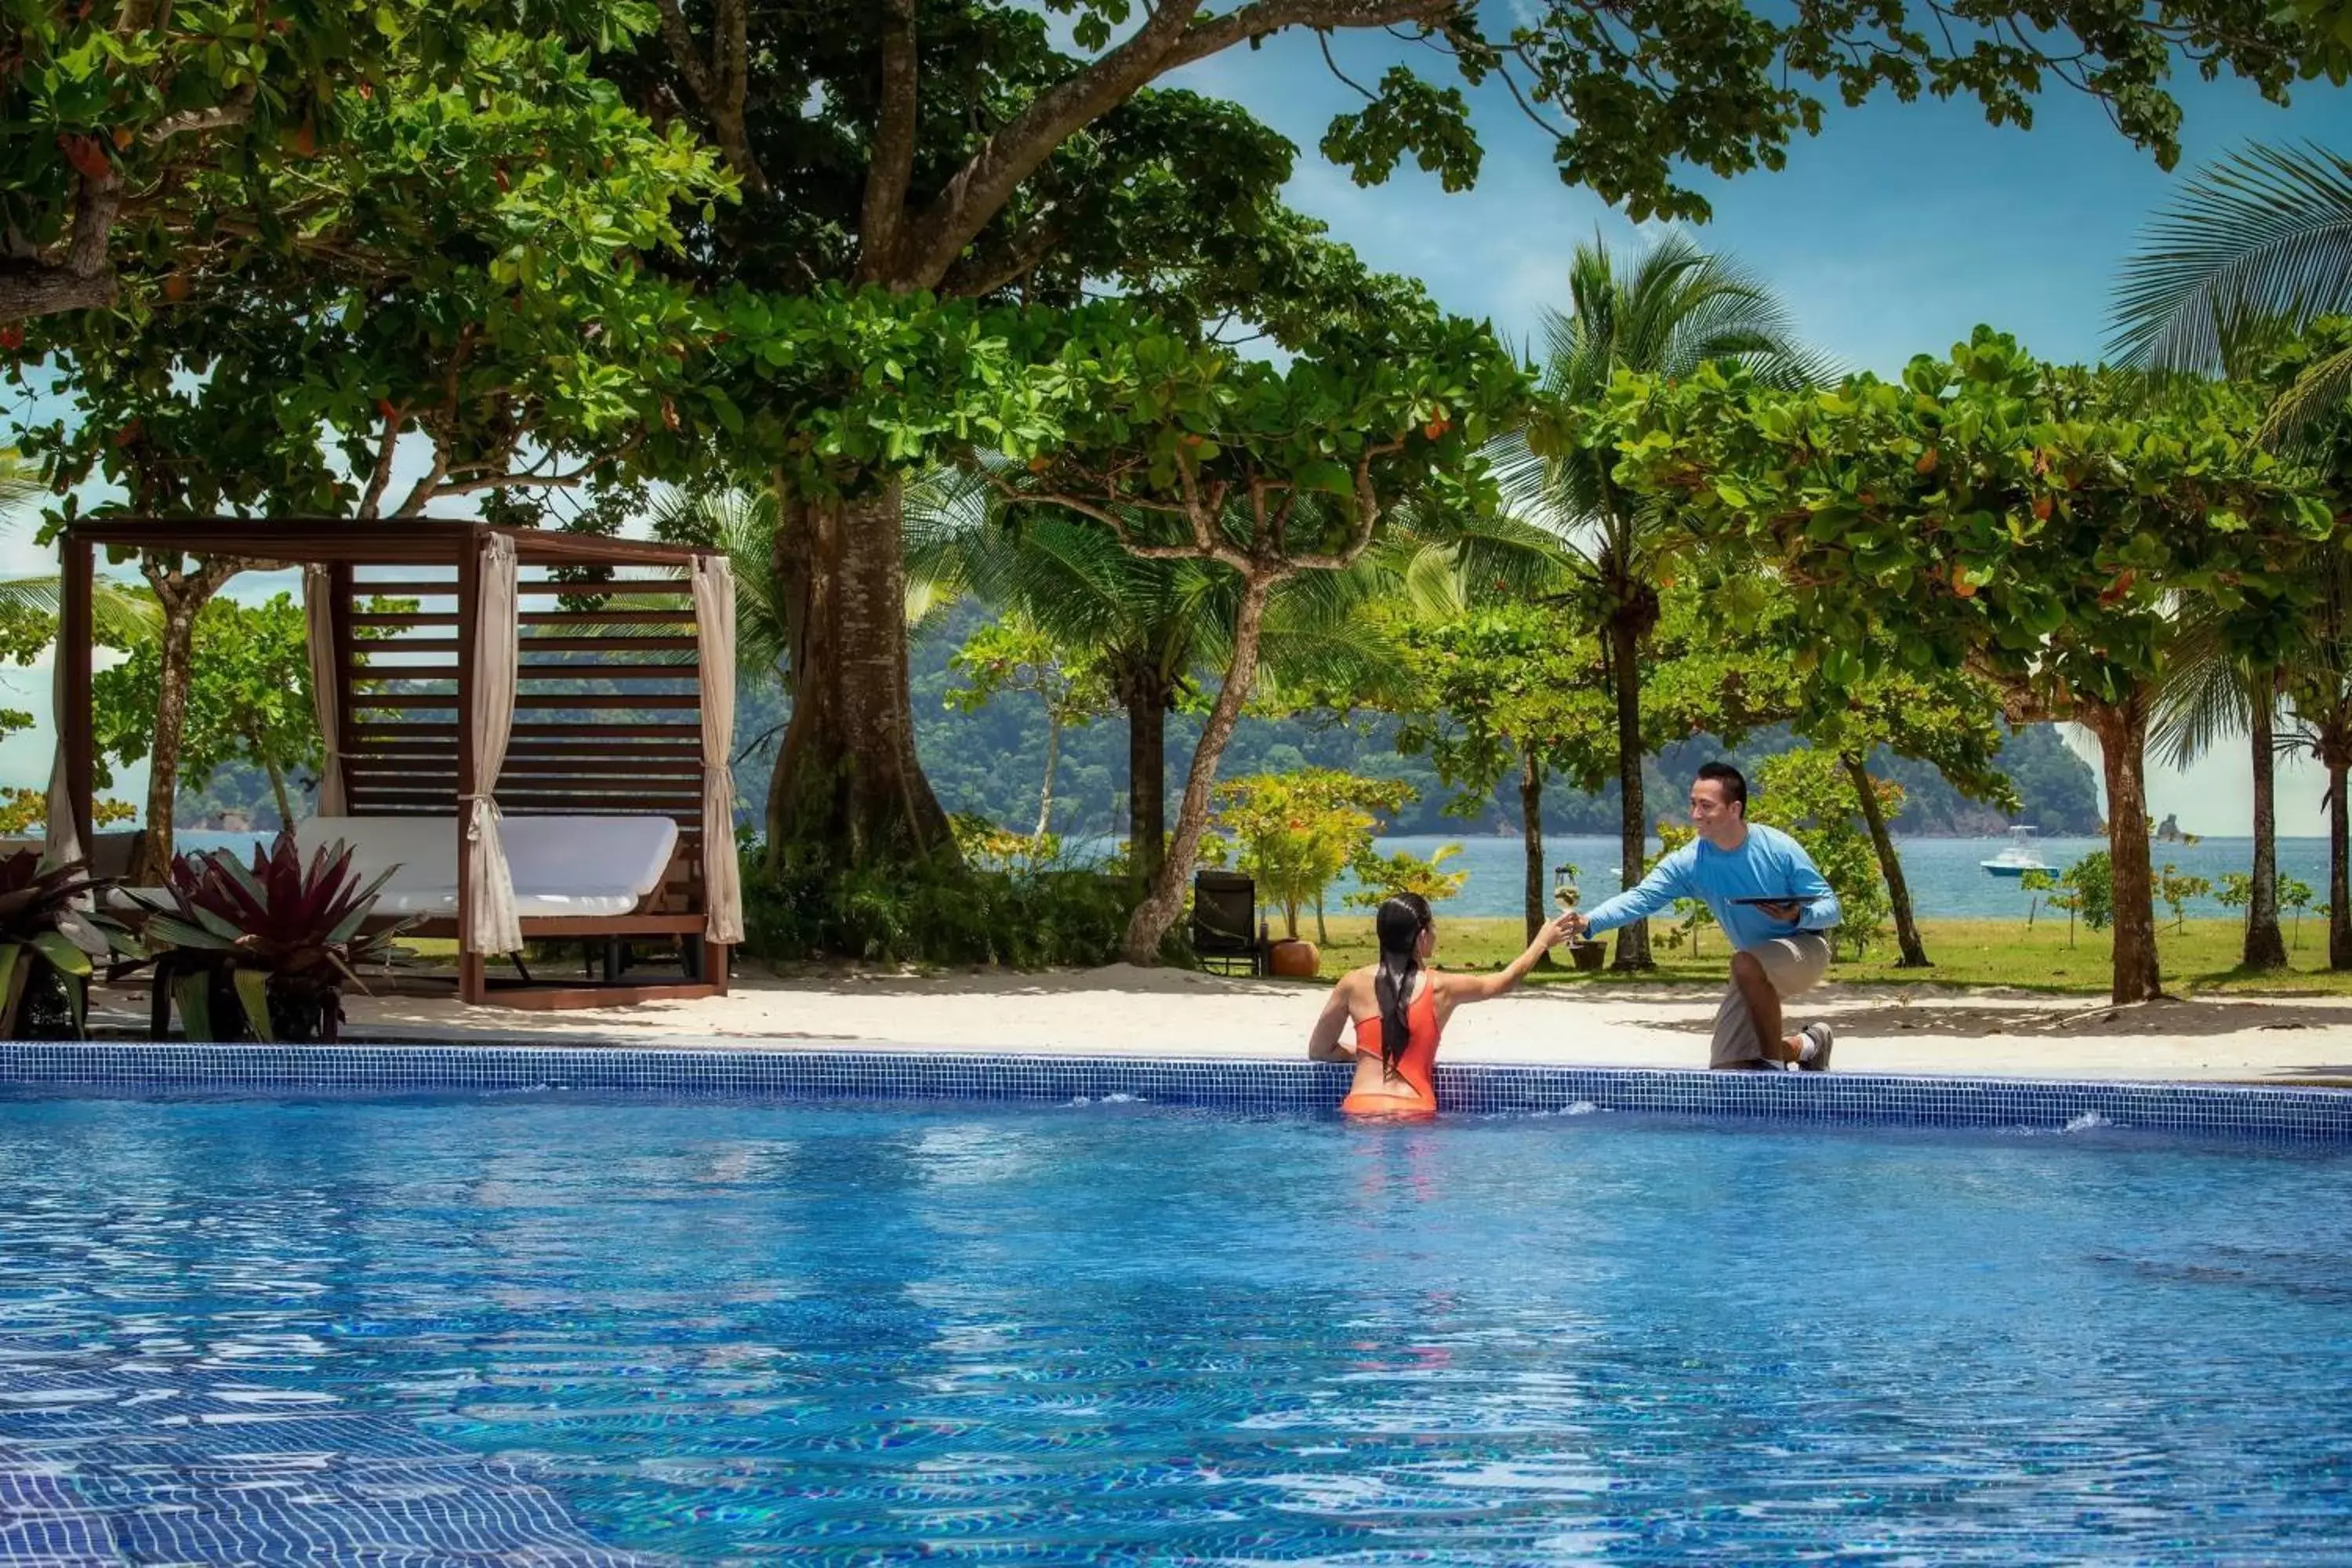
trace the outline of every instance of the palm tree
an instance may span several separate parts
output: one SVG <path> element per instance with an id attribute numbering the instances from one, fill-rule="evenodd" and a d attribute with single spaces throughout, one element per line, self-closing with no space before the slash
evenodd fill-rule
<path id="1" fill-rule="evenodd" d="M 1726 257 L 1708 254 L 1672 234 L 1625 269 L 1600 240 L 1578 248 L 1570 270 L 1571 310 L 1546 314 L 1543 393 L 1565 422 L 1599 406 L 1620 372 L 1679 378 L 1713 361 L 1742 361 L 1769 385 L 1811 384 L 1829 373 L 1825 363 L 1800 342 L 1787 310 L 1772 293 Z M 1639 666 L 1661 615 L 1658 583 L 1668 561 L 1690 542 L 1669 509 L 1628 495 L 1612 481 L 1607 458 L 1580 449 L 1539 456 L 1523 434 L 1499 441 L 1493 455 L 1509 510 L 1550 530 L 1567 544 L 1576 607 L 1600 628 L 1606 676 L 1617 710 L 1622 874 L 1629 884 L 1641 874 L 1649 830 L 1643 786 Z M 1620 970 L 1652 968 L 1646 922 L 1622 928 L 1614 963 Z"/>
<path id="2" fill-rule="evenodd" d="M 2280 671 L 2267 662 L 2232 657 L 2209 644 L 2185 649 L 2160 688 L 2149 742 L 2173 766 L 2185 768 L 2225 738 L 2247 737 L 2252 763 L 2252 860 L 2241 964 L 2251 971 L 2285 968 L 2288 958 L 2279 923 L 2274 763 L 2282 749 L 2297 750 L 2293 735 L 2282 738 L 2279 725 L 2285 713 Z"/>
<path id="3" fill-rule="evenodd" d="M 2284 148 L 2255 143 L 2200 170 L 2185 183 L 2179 201 L 2158 216 L 2120 278 L 2108 351 L 2122 362 L 2161 370 L 2236 375 L 2263 342 L 2299 331 L 2315 317 L 2352 310 L 2352 161 L 2317 147 Z M 2316 358 L 2278 398 L 2269 422 L 2274 434 L 2285 434 L 2341 396 L 2352 379 L 2352 348 Z"/>

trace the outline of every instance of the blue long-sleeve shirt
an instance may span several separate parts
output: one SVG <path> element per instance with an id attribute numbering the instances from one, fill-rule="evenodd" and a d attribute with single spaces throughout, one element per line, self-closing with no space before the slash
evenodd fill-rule
<path id="1" fill-rule="evenodd" d="M 1703 900 L 1737 948 L 1745 949 L 1802 931 L 1823 931 L 1840 924 L 1842 913 L 1838 900 L 1802 847 L 1787 834 L 1768 826 L 1751 824 L 1740 849 L 1727 852 L 1699 837 L 1664 858 L 1640 884 L 1603 902 L 1586 916 L 1589 931 L 1603 931 L 1664 912 L 1677 898 Z M 1806 906 L 1797 922 L 1780 922 L 1756 907 L 1732 902 L 1738 898 L 1790 899 Z"/>

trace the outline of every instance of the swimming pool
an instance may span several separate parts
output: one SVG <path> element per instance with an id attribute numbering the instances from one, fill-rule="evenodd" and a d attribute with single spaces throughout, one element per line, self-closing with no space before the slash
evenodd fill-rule
<path id="1" fill-rule="evenodd" d="M 2229 1148 L 2097 1128 L 2070 1134 L 1700 1127 L 1604 1112 L 1383 1127 L 1133 1105 L 1021 1108 L 613 1102 L 524 1095 L 495 1100 L 288 1101 L 0 1100 L 0 1553 L 68 1560 L 393 1561 L 677 1561 L 1764 1562 L 1842 1551 L 1861 1562 L 2342 1560 L 2352 1549 L 2352 1159 L 2324 1148 Z"/>

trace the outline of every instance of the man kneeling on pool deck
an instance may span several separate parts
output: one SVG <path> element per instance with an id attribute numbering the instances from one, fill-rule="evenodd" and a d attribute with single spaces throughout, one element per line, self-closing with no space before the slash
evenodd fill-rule
<path id="1" fill-rule="evenodd" d="M 1823 979 L 1832 953 L 1828 933 L 1843 918 L 1836 897 L 1801 846 L 1777 828 L 1746 822 L 1747 785 L 1742 773 L 1725 763 L 1703 764 L 1690 790 L 1689 814 L 1696 838 L 1662 859 L 1642 882 L 1582 916 L 1569 916 L 1573 930 L 1599 933 L 1663 912 L 1678 898 L 1701 900 L 1735 945 L 1730 983 L 1716 1018 L 1710 1068 L 1828 1069 L 1834 1036 L 1827 1023 L 1812 1022 L 1794 1036 L 1781 1036 L 1782 1000 L 1811 990 Z"/>

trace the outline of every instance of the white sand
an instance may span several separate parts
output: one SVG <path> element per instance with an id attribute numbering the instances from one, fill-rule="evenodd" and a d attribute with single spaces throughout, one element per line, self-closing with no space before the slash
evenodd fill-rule
<path id="1" fill-rule="evenodd" d="M 446 1038 L 480 1035 L 748 1046 L 766 1042 L 854 1041 L 866 1046 L 1297 1058 L 1326 992 L 1311 984 L 1239 979 L 1120 965 L 1087 972 L 741 975 L 727 998 L 560 1014 L 464 1008 L 448 999 L 352 997 L 352 1026 L 374 1033 Z M 2085 998 L 1921 987 L 1831 987 L 1791 1006 L 1790 1023 L 1822 1016 L 1838 1026 L 1838 1070 L 2146 1079 L 2352 1081 L 2352 1000 L 2169 1000 L 2116 1009 Z M 1686 986 L 1611 990 L 1537 988 L 1457 1012 L 1447 1034 L 1446 1060 L 1703 1067 L 1717 993 Z"/>

